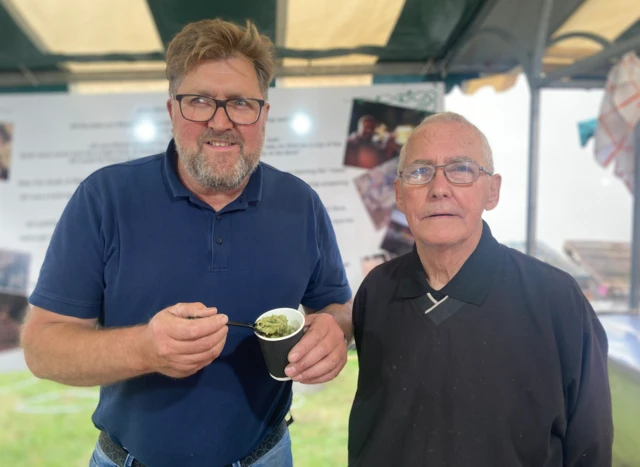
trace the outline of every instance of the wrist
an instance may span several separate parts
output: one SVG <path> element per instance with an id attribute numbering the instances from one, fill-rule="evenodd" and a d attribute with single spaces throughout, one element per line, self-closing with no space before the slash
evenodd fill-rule
<path id="1" fill-rule="evenodd" d="M 132 362 L 132 367 L 137 373 L 141 374 L 151 373 L 155 371 L 152 362 L 152 353 L 147 325 L 142 325 L 131 328 L 132 332 L 133 330 L 132 341 L 134 346 L 131 350 Z"/>

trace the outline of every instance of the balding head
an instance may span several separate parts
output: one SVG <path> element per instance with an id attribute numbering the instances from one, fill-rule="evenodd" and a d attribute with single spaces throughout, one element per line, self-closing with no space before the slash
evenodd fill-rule
<path id="1" fill-rule="evenodd" d="M 477 138 L 480 148 L 484 167 L 493 174 L 494 172 L 494 166 L 491 147 L 485 135 L 474 125 L 461 115 L 453 112 L 441 112 L 427 117 L 413 130 L 409 138 L 401 149 L 399 158 L 398 169 L 398 177 L 403 167 L 406 157 L 407 147 L 414 136 L 424 131 L 429 125 L 452 123 L 461 125 L 469 130 Z"/>

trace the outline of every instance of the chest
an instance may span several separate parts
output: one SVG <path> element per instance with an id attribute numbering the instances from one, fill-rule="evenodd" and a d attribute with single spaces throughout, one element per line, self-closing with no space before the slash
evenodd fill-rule
<path id="1" fill-rule="evenodd" d="M 113 325 L 126 325 L 145 321 L 162 309 L 180 302 L 201 302 L 208 306 L 214 306 L 234 319 L 250 321 L 268 309 L 285 306 L 297 308 L 304 293 L 317 258 L 314 238 L 309 238 L 304 230 L 290 225 L 290 217 L 276 211 L 265 221 L 262 214 L 248 210 L 220 213 L 205 209 L 192 208 L 152 215 L 141 210 L 122 217 L 105 242 L 105 306 L 114 311 L 107 314 Z"/>

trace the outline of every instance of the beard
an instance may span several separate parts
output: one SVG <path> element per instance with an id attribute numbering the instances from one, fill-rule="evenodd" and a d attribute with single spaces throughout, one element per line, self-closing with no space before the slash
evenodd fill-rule
<path id="1" fill-rule="evenodd" d="M 255 151 L 245 153 L 243 140 L 237 135 L 226 132 L 218 132 L 211 130 L 203 134 L 197 141 L 198 149 L 187 149 L 178 134 L 174 132 L 174 138 L 179 158 L 188 174 L 200 185 L 213 191 L 230 191 L 239 187 L 257 168 L 264 140 L 263 136 Z M 214 139 L 221 142 L 237 144 L 239 148 L 239 156 L 231 169 L 221 170 L 221 160 L 228 156 L 221 154 L 215 156 L 217 160 L 213 160 L 211 156 L 205 155 L 203 150 L 206 143 Z"/>

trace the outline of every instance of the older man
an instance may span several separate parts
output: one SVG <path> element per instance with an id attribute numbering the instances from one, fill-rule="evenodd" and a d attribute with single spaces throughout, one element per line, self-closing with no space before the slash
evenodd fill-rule
<path id="1" fill-rule="evenodd" d="M 207 20 L 187 25 L 167 47 L 167 68 L 171 96 L 167 102 L 174 137 L 165 153 L 105 168 L 87 177 L 70 200 L 55 231 L 31 301 L 34 306 L 24 328 L 23 343 L 27 364 L 36 376 L 75 386 L 103 386 L 92 422 L 102 431 L 91 461 L 91 466 L 265 466 L 284 467 L 292 465 L 290 441 L 284 417 L 291 403 L 291 382 L 277 382 L 269 376 L 255 336 L 245 328 L 227 328 L 227 319 L 249 323 L 271 308 L 304 306 L 309 312 L 307 333 L 289 355 L 288 376 L 304 383 L 320 383 L 334 378 L 346 363 L 346 338 L 351 338 L 351 294 L 330 220 L 317 194 L 301 180 L 260 162 L 268 111 L 267 92 L 274 68 L 271 42 L 250 24 L 245 28 L 219 20 Z"/>
<path id="2" fill-rule="evenodd" d="M 612 426 L 610 393 L 608 384 L 606 336 L 594 312 L 570 275 L 498 243 L 482 218 L 483 212 L 497 207 L 502 177 L 494 173 L 491 151 L 484 134 L 458 114 L 444 113 L 428 117 L 414 132 L 402 151 L 395 188 L 398 208 L 404 213 L 415 239 L 414 251 L 377 267 L 365 279 L 354 301 L 353 319 L 360 373 L 349 425 L 349 466 L 546 467 L 605 467 L 611 465 Z"/>

